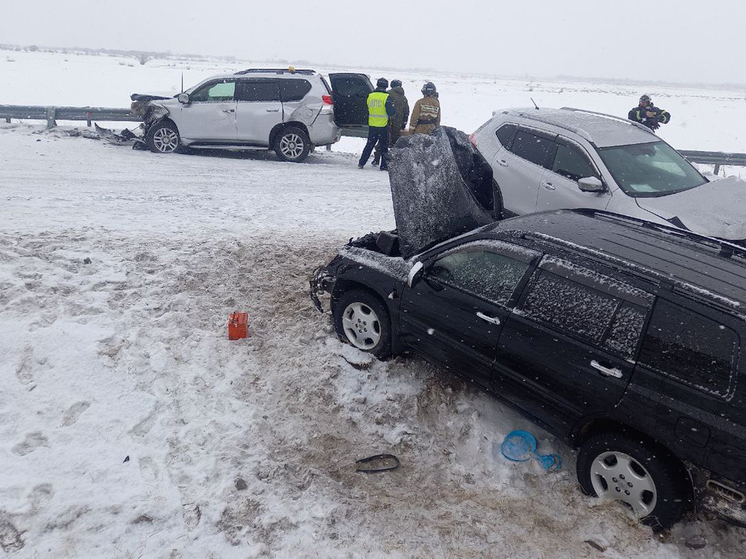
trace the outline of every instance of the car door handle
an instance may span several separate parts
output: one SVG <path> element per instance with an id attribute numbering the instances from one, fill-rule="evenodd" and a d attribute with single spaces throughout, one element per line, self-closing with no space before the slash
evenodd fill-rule
<path id="1" fill-rule="evenodd" d="M 595 360 L 591 360 L 591 367 L 592 367 L 600 372 L 604 375 L 609 376 L 616 378 L 622 378 L 623 375 L 621 370 L 617 368 L 609 368 L 605 367 L 599 363 Z"/>
<path id="2" fill-rule="evenodd" d="M 549 190 L 555 190 L 556 188 L 551 182 L 543 181 L 539 184 L 545 188 Z"/>
<path id="3" fill-rule="evenodd" d="M 501 323 L 500 319 L 496 317 L 492 317 L 488 315 L 484 314 L 480 312 L 476 312 L 476 315 L 481 319 L 489 323 L 497 325 L 500 325 Z"/>
<path id="4" fill-rule="evenodd" d="M 235 111 L 235 109 L 225 109 L 221 112 L 228 113 L 234 113 Z"/>
<path id="5" fill-rule="evenodd" d="M 275 112 L 279 112 L 279 109 L 277 108 L 273 109 L 266 109 L 266 112 L 274 113 Z"/>
<path id="6" fill-rule="evenodd" d="M 497 160 L 497 162 L 500 166 L 504 167 L 508 167 L 508 162 L 505 160 Z"/>

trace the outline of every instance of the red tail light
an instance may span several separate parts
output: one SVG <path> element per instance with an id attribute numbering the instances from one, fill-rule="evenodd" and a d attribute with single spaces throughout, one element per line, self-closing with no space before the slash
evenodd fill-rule
<path id="1" fill-rule="evenodd" d="M 326 104 L 331 105 L 333 104 L 332 97 L 329 95 L 322 95 L 322 101 Z"/>
<path id="2" fill-rule="evenodd" d="M 469 136 L 469 139 L 471 143 L 474 147 L 477 147 L 477 141 L 474 133 Z"/>

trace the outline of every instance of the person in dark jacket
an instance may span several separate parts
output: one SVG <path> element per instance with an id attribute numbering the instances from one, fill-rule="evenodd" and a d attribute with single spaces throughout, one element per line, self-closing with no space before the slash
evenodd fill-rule
<path id="1" fill-rule="evenodd" d="M 648 95 L 644 94 L 640 98 L 638 106 L 629 111 L 628 116 L 629 119 L 642 124 L 654 131 L 660 127 L 660 124 L 665 124 L 669 122 L 671 117 L 670 113 L 664 110 L 654 106 L 651 99 Z"/>
<path id="2" fill-rule="evenodd" d="M 407 124 L 410 110 L 408 102 L 400 80 L 392 80 L 391 84 L 391 88 L 388 92 L 390 96 L 393 100 L 396 112 L 389 120 L 389 146 L 394 146 L 396 142 L 401 135 Z M 378 165 L 380 161 L 381 150 L 377 145 L 374 154 L 373 165 Z"/>
<path id="3" fill-rule="evenodd" d="M 375 145 L 379 143 L 381 151 L 381 170 L 387 170 L 388 135 L 389 119 L 395 115 L 396 111 L 393 100 L 386 90 L 389 84 L 385 78 L 379 78 L 376 85 L 376 89 L 368 95 L 367 104 L 369 116 L 368 123 L 368 138 L 358 164 L 359 169 L 363 169 L 368 160 Z"/>

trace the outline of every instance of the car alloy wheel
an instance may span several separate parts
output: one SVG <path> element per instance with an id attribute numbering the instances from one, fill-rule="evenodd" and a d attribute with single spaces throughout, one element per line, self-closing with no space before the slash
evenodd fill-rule
<path id="1" fill-rule="evenodd" d="M 623 501 L 631 508 L 637 518 L 643 518 L 649 515 L 656 507 L 658 496 L 655 484 L 651 475 L 643 465 L 632 457 L 622 452 L 616 451 L 608 451 L 597 456 L 591 465 L 591 482 L 597 497 Z"/>
<path id="2" fill-rule="evenodd" d="M 282 136 L 280 143 L 280 150 L 285 158 L 292 160 L 298 159 L 303 152 L 305 147 L 303 139 L 298 135 L 294 133 L 289 133 Z"/>
<path id="3" fill-rule="evenodd" d="M 171 128 L 164 126 L 155 131 L 152 138 L 153 144 L 158 152 L 165 153 L 173 153 L 178 149 L 179 143 L 179 136 L 177 132 Z"/>
<path id="4" fill-rule="evenodd" d="M 343 328 L 346 338 L 351 344 L 359 349 L 367 351 L 372 350 L 379 342 L 381 338 L 381 322 L 375 312 L 368 306 L 359 302 L 353 302 L 348 305 L 343 312 L 342 323 Z"/>
<path id="5" fill-rule="evenodd" d="M 655 442 L 635 433 L 614 430 L 593 435 L 581 445 L 577 459 L 577 476 L 583 490 L 590 495 L 624 502 L 641 522 L 657 530 L 670 527 L 689 509 L 692 502 L 691 484 L 684 466 L 666 449 Z"/>

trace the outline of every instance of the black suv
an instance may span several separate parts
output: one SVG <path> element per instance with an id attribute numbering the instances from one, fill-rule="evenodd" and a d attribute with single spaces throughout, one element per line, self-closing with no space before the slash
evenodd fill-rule
<path id="1" fill-rule="evenodd" d="M 746 525 L 746 384 L 746 367 L 740 339 L 746 339 L 746 251 L 734 245 L 662 225 L 594 210 L 566 210 L 528 215 L 491 224 L 435 246 L 409 260 L 395 255 L 396 237 L 387 233 L 367 236 L 344 247 L 327 266 L 316 271 L 311 282 L 311 297 L 321 311 L 320 293 L 328 292 L 336 330 L 343 340 L 380 358 L 410 350 L 463 376 L 522 411 L 528 417 L 578 450 L 577 477 L 585 493 L 625 501 L 637 517 L 654 527 L 667 527 L 696 505 L 740 525 Z"/>

